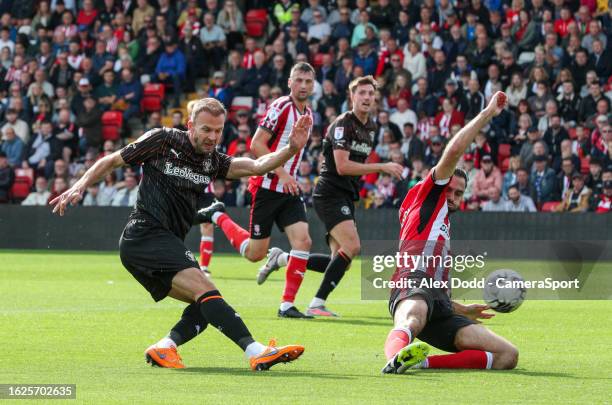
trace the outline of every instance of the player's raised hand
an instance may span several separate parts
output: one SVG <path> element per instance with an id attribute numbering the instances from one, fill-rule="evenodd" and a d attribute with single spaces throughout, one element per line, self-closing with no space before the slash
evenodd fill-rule
<path id="1" fill-rule="evenodd" d="M 53 213 L 59 212 L 60 217 L 64 215 L 64 211 L 68 204 L 72 205 L 76 205 L 82 198 L 83 192 L 80 188 L 75 185 L 66 191 L 49 202 L 50 205 L 53 206 Z"/>
<path id="2" fill-rule="evenodd" d="M 489 319 L 495 316 L 495 314 L 483 312 L 491 308 L 487 305 L 479 304 L 471 304 L 463 306 L 463 315 L 472 320 L 478 323 L 482 323 L 478 319 Z"/>
<path id="3" fill-rule="evenodd" d="M 508 103 L 508 99 L 506 93 L 499 91 L 494 94 L 490 100 L 488 106 L 485 108 L 493 115 L 491 116 L 496 116 L 502 112 L 506 107 Z"/>
<path id="4" fill-rule="evenodd" d="M 292 151 L 296 153 L 303 148 L 306 144 L 308 140 L 310 129 L 312 125 L 312 119 L 310 115 L 302 115 L 293 126 L 291 133 L 289 136 L 289 145 Z"/>
<path id="5" fill-rule="evenodd" d="M 404 168 L 403 166 L 397 163 L 391 162 L 389 162 L 382 165 L 382 172 L 383 172 L 392 176 L 399 179 L 402 179 L 402 176 Z"/>

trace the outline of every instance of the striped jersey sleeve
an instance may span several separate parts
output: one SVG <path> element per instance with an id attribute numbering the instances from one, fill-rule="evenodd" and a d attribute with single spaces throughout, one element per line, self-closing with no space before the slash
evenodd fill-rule
<path id="1" fill-rule="evenodd" d="M 129 165 L 133 165 L 140 164 L 155 157 L 160 153 L 165 142 L 166 138 L 163 128 L 156 128 L 147 132 L 135 141 L 127 145 L 121 149 L 120 154 L 125 163 Z"/>

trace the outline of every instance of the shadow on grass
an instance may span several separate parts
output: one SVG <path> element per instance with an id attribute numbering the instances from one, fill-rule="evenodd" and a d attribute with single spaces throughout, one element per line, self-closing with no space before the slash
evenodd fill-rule
<path id="1" fill-rule="evenodd" d="M 364 376 L 342 375 L 317 372 L 312 372 L 296 371 L 277 368 L 269 372 L 256 372 L 246 368 L 218 367 L 190 367 L 183 369 L 178 369 L 175 371 L 182 373 L 191 373 L 214 374 L 224 375 L 245 376 L 265 376 L 282 378 L 287 377 L 301 377 L 319 378 L 345 380 L 352 380 L 358 377 L 362 377 Z"/>
<path id="2" fill-rule="evenodd" d="M 346 324 L 358 326 L 386 326 L 391 327 L 392 323 L 388 319 L 382 320 L 378 322 L 368 320 L 361 318 L 332 318 L 328 319 L 324 318 L 317 318 L 314 322 L 322 322 Z"/>
<path id="3" fill-rule="evenodd" d="M 326 373 L 319 371 L 304 371 L 283 369 L 282 366 L 270 371 L 261 372 L 257 372 L 244 368 L 224 367 L 191 367 L 183 369 L 172 370 L 181 373 L 194 373 L 218 375 L 227 375 L 257 377 L 263 376 L 281 378 L 289 377 L 326 379 L 339 380 L 375 379 L 382 378 L 398 378 L 399 376 L 384 375 L 379 373 L 367 374 L 336 374 Z M 411 378 L 415 378 L 421 380 L 437 380 L 426 375 L 430 373 L 411 373 Z"/>

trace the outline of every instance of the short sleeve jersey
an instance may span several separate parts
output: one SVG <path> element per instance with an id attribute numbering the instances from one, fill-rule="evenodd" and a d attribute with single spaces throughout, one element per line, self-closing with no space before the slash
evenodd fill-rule
<path id="1" fill-rule="evenodd" d="M 132 214 L 146 213 L 183 240 L 192 225 L 196 211 L 198 198 L 216 178 L 226 178 L 232 158 L 216 151 L 206 154 L 197 154 L 188 137 L 188 132 L 169 128 L 160 128 L 149 131 L 136 141 L 124 147 L 120 152 L 123 159 L 128 165 L 142 165 L 142 178 L 140 182 L 135 209 Z"/>

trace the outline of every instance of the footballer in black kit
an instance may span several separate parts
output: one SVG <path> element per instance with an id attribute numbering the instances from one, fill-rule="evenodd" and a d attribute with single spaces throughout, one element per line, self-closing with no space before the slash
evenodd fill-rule
<path id="1" fill-rule="evenodd" d="M 344 150 L 349 152 L 348 160 L 364 164 L 372 150 L 374 138 L 376 131 L 376 124 L 369 116 L 366 124 L 362 123 L 355 115 L 353 111 L 347 111 L 339 116 L 329 127 L 323 142 L 322 152 L 324 156 L 324 160 L 319 178 L 313 193 L 313 203 L 317 214 L 324 224 L 328 232 L 341 222 L 347 220 L 354 220 L 354 201 L 359 201 L 359 181 L 361 176 L 342 175 L 338 174 L 334 157 L 334 150 Z"/>
<path id="2" fill-rule="evenodd" d="M 149 131 L 135 142 L 97 161 L 72 187 L 49 203 L 62 216 L 68 204 L 77 204 L 82 198 L 84 191 L 114 169 L 126 165 L 142 165 L 142 175 L 136 205 L 121 236 L 119 245 L 121 261 L 129 272 L 144 286 L 156 302 L 167 296 L 188 303 L 179 320 L 168 335 L 149 347 L 145 352 L 147 363 L 166 368 L 185 368 L 176 348 L 191 340 L 206 329 L 210 323 L 244 351 L 253 370 L 265 370 L 278 363 L 293 361 L 303 354 L 304 347 L 299 345 L 276 347 L 274 340 L 267 346 L 255 341 L 239 314 L 226 302 L 210 277 L 204 275 L 193 255 L 184 245 L 184 238 L 194 222 L 199 198 L 209 184 L 217 178 L 237 178 L 264 174 L 284 164 L 303 148 L 306 143 L 312 121 L 309 116 L 301 117 L 294 125 L 286 146 L 255 160 L 247 158 L 232 158 L 217 151 L 227 114 L 222 104 L 214 98 L 204 98 L 194 104 L 188 123 L 188 131 L 164 128 Z"/>
<path id="3" fill-rule="evenodd" d="M 137 203 L 121 236 L 119 247 L 122 263 L 130 272 L 150 293 L 155 301 L 165 298 L 170 290 L 175 273 L 186 268 L 199 266 L 192 252 L 186 249 L 183 242 L 193 223 L 198 204 L 203 195 L 203 189 L 217 178 L 225 178 L 233 158 L 215 151 L 206 155 L 197 154 L 185 132 L 175 129 L 161 128 L 149 131 L 145 139 L 131 144 L 122 149 L 120 153 L 125 163 L 131 165 L 142 164 L 143 177 L 139 187 Z"/>
<path id="4" fill-rule="evenodd" d="M 376 80 L 371 76 L 355 78 L 349 85 L 349 90 L 353 108 L 349 111 L 342 114 L 330 125 L 323 143 L 324 162 L 318 182 L 313 193 L 313 203 L 316 213 L 325 225 L 327 233 L 327 241 L 330 247 L 331 255 L 311 254 L 306 269 L 325 273 L 319 288 L 311 302 L 307 311 L 307 315 L 319 317 L 334 317 L 339 316 L 326 307 L 326 301 L 331 292 L 337 287 L 350 265 L 352 260 L 360 251 L 360 241 L 354 219 L 354 202 L 359 200 L 359 180 L 362 175 L 383 172 L 400 178 L 404 167 L 396 163 L 365 163 L 372 150 L 377 127 L 369 115 L 375 105 Z M 265 265 L 273 269 L 275 263 Z"/>

